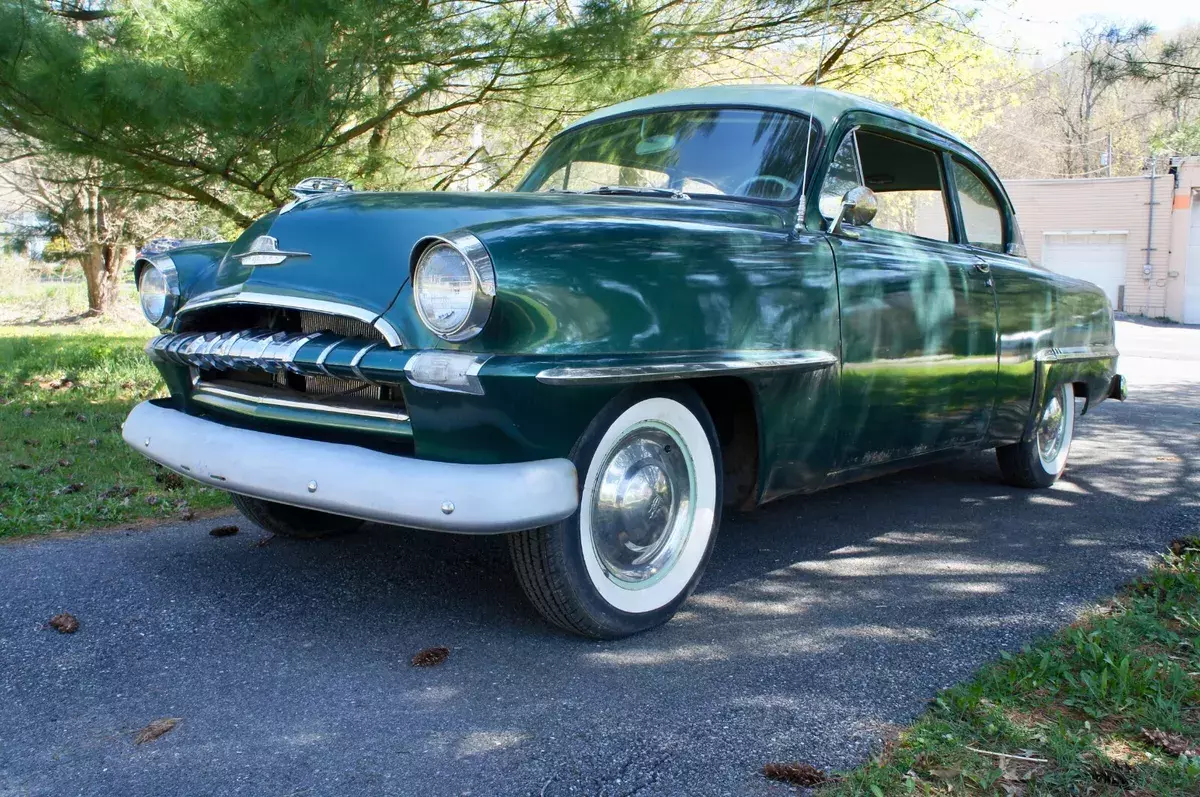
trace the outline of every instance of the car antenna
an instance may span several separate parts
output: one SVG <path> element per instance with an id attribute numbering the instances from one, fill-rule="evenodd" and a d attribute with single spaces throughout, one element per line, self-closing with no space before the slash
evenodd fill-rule
<path id="1" fill-rule="evenodd" d="M 824 19 L 819 45 L 818 58 L 813 81 L 806 138 L 800 197 L 796 220 L 793 229 L 793 236 L 798 235 L 804 228 L 807 203 L 807 177 L 809 166 L 816 99 L 816 91 L 819 86 L 831 9 L 831 0 L 826 0 Z"/>

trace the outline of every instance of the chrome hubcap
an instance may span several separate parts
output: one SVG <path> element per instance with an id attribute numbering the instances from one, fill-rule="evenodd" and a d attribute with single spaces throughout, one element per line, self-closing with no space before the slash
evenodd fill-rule
<path id="1" fill-rule="evenodd" d="M 1067 430 L 1061 390 L 1052 396 L 1044 410 L 1037 431 L 1037 442 L 1039 455 L 1044 462 L 1053 462 L 1058 456 L 1064 444 Z"/>
<path id="2" fill-rule="evenodd" d="M 635 589 L 652 584 L 670 569 L 682 550 L 692 523 L 692 498 L 694 487 L 694 469 L 688 449 L 670 427 L 648 422 L 628 431 L 611 450 L 601 469 L 591 500 L 591 531 L 597 557 L 610 579 L 627 588 Z"/>

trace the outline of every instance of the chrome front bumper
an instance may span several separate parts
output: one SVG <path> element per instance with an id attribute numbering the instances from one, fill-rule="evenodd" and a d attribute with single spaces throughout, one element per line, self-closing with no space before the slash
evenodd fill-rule
<path id="1" fill-rule="evenodd" d="M 178 473 L 214 487 L 262 499 L 389 524 L 460 533 L 496 533 L 534 528 L 569 517 L 578 506 L 577 473 L 568 459 L 550 459 L 523 463 L 488 465 L 443 463 L 387 454 L 355 446 L 302 439 L 231 427 L 148 402 L 137 405 L 125 421 L 122 434 L 126 442 L 145 456 Z"/>

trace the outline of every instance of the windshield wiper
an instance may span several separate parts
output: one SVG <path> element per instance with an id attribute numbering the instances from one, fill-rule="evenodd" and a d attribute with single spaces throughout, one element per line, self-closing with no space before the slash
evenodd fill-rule
<path id="1" fill-rule="evenodd" d="M 691 199 L 686 193 L 677 189 L 643 186 L 629 186 L 607 185 L 582 192 L 588 194 L 662 196 L 678 199 Z"/>

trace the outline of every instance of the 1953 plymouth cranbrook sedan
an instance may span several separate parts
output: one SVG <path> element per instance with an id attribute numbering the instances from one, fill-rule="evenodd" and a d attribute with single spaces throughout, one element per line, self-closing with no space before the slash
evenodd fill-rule
<path id="1" fill-rule="evenodd" d="M 668 621 L 695 586 L 712 551 L 723 507 L 740 509 L 976 449 L 996 448 L 1001 474 L 1014 486 L 1047 487 L 1063 473 L 1077 416 L 1109 397 L 1123 398 L 1110 304 L 1096 286 L 1047 272 L 1027 262 L 1012 207 L 995 173 L 963 142 L 919 118 L 851 95 L 788 87 L 724 87 L 672 92 L 620 104 L 588 116 L 554 138 L 515 193 L 356 193 L 339 180 L 313 177 L 297 186 L 298 200 L 258 220 L 234 243 L 187 247 L 139 258 L 135 270 L 145 314 L 163 332 L 146 347 L 167 382 L 171 397 L 136 406 L 123 427 L 127 443 L 169 469 L 229 492 L 244 515 L 276 534 L 308 538 L 353 530 L 368 521 L 461 533 L 506 533 L 519 583 L 546 619 L 576 633 L 611 639 Z"/>

